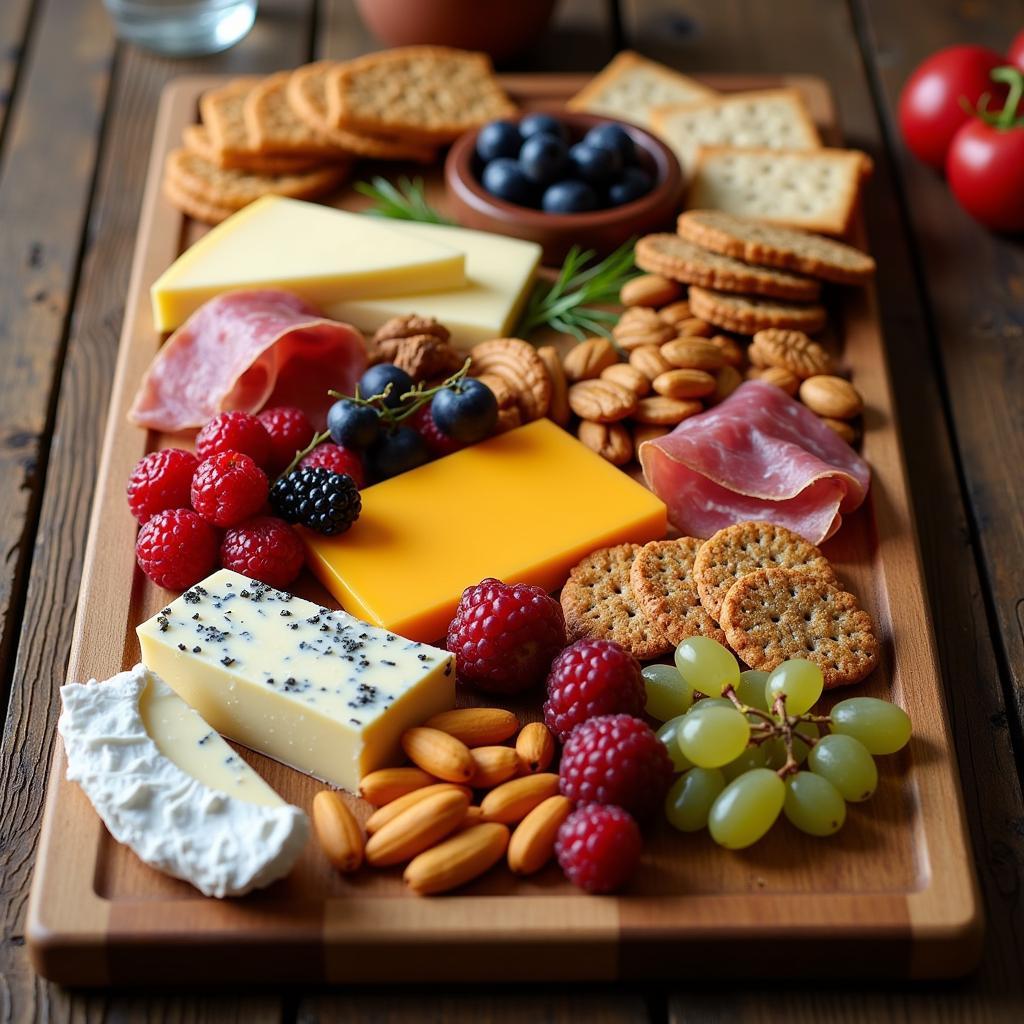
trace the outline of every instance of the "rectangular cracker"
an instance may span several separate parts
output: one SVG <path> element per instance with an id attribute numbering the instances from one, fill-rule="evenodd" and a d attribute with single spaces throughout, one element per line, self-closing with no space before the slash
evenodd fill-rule
<path id="1" fill-rule="evenodd" d="M 271 155 L 318 157 L 326 159 L 337 159 L 347 156 L 346 151 L 335 142 L 313 128 L 297 116 L 288 100 L 287 87 L 291 72 L 283 71 L 269 76 L 249 90 L 243 102 L 243 118 L 249 143 L 260 153 Z"/>
<path id="2" fill-rule="evenodd" d="M 320 165 L 321 161 L 315 158 L 293 157 L 243 153 L 227 154 L 217 149 L 214 145 L 207 128 L 200 124 L 188 124 L 183 130 L 182 139 L 183 147 L 222 169 L 239 169 L 261 174 L 282 174 L 301 173 L 311 170 Z"/>
<path id="3" fill-rule="evenodd" d="M 399 135 L 405 139 L 436 143 L 452 141 L 464 131 L 495 119 L 515 115 L 516 109 L 496 80 L 489 58 L 484 54 L 432 46 L 413 46 L 384 51 L 358 58 L 340 66 L 331 75 L 329 104 L 338 117 L 337 126 L 358 132 Z"/>
<path id="4" fill-rule="evenodd" d="M 686 173 L 692 173 L 697 151 L 701 146 L 729 146 L 739 148 L 765 148 L 785 150 L 817 149 L 821 146 L 820 137 L 799 91 L 787 87 L 730 94 L 695 103 L 660 106 L 651 110 L 651 126 L 674 149 Z"/>
<path id="5" fill-rule="evenodd" d="M 233 80 L 218 88 L 208 91 L 201 96 L 199 103 L 201 119 L 208 132 L 213 146 L 227 158 L 254 155 L 256 151 L 249 138 L 244 116 L 244 101 L 261 79 L 252 75 Z"/>
<path id="6" fill-rule="evenodd" d="M 567 102 L 567 109 L 609 116 L 649 126 L 651 108 L 671 104 L 687 104 L 713 99 L 718 95 L 715 91 L 691 78 L 631 51 L 622 51 L 578 93 Z"/>
<path id="7" fill-rule="evenodd" d="M 686 200 L 688 209 L 715 209 L 742 216 L 753 217 L 769 223 L 840 236 L 846 233 L 857 205 L 863 181 L 870 173 L 873 164 L 866 154 L 856 150 L 824 149 L 801 152 L 723 147 L 708 147 L 699 149 L 696 167 Z"/>

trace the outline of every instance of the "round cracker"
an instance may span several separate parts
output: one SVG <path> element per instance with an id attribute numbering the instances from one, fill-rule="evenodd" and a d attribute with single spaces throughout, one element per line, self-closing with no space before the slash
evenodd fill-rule
<path id="1" fill-rule="evenodd" d="M 858 682 L 871 672 L 878 663 L 878 643 L 870 615 L 860 607 L 854 595 L 809 572 L 785 568 L 766 568 L 749 573 L 736 582 L 728 592 L 723 603 L 721 621 L 729 644 L 740 658 L 753 669 L 771 671 L 787 659 L 802 658 L 818 664 L 822 671 L 826 689 Z"/>
<path id="2" fill-rule="evenodd" d="M 811 572 L 828 581 L 836 582 L 835 574 L 827 559 L 818 548 L 787 528 L 773 523 L 752 521 L 735 524 L 718 531 L 701 547 L 695 559 L 693 574 L 702 605 L 711 617 L 719 622 L 725 596 L 734 583 L 746 574 L 762 568 L 780 567 Z"/>
<path id="3" fill-rule="evenodd" d="M 640 548 L 638 544 L 623 544 L 592 552 L 573 568 L 561 593 L 561 601 L 570 643 L 584 638 L 612 640 L 641 660 L 658 657 L 671 649 L 669 643 L 641 610 L 630 587 L 630 572 L 633 561 Z"/>
<path id="4" fill-rule="evenodd" d="M 704 542 L 698 538 L 684 537 L 676 540 L 654 541 L 643 546 L 634 559 L 630 573 L 630 586 L 639 607 L 674 647 L 688 637 L 705 636 L 725 644 L 725 634 L 702 606 L 693 576 L 694 561 L 698 551 Z"/>

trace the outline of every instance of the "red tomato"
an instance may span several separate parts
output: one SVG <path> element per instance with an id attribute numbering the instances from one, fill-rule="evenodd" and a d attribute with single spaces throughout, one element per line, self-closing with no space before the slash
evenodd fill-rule
<path id="1" fill-rule="evenodd" d="M 1014 38 L 1007 52 L 1007 57 L 1008 61 L 1024 71 L 1024 30 L 1021 30 Z"/>
<path id="2" fill-rule="evenodd" d="M 1002 129 L 978 119 L 972 119 L 957 131 L 949 150 L 946 170 L 949 186 L 963 208 L 982 224 L 999 231 L 1010 232 L 1024 231 L 1024 125 Z"/>
<path id="3" fill-rule="evenodd" d="M 988 108 L 998 110 L 1006 95 L 1006 86 L 994 86 L 989 77 L 991 70 L 1005 63 L 1005 57 L 985 47 L 973 45 L 957 45 L 940 50 L 924 61 L 909 78 L 902 91 L 899 104 L 899 122 L 904 139 L 911 150 L 919 159 L 939 169 L 943 167 L 950 144 L 957 131 L 972 115 L 961 104 L 962 96 L 973 109 L 983 93 L 989 92 L 993 96 Z"/>

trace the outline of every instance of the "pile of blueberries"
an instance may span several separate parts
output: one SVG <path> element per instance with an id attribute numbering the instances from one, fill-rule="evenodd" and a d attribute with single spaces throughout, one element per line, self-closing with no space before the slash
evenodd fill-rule
<path id="1" fill-rule="evenodd" d="M 557 214 L 578 213 L 619 206 L 640 198 L 649 192 L 654 184 L 651 174 L 638 163 L 635 144 L 626 130 L 613 122 L 591 128 L 581 140 L 572 144 L 567 126 L 551 114 L 534 114 L 523 118 L 518 124 L 505 120 L 490 122 L 478 134 L 476 148 L 481 183 L 489 193 L 504 201 Z"/>

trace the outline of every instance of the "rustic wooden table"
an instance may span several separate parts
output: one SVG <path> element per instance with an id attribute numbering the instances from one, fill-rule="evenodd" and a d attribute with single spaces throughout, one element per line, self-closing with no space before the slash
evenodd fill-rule
<path id="1" fill-rule="evenodd" d="M 1024 22 L 1024 0 L 779 0 L 621 0 L 562 0 L 551 31 L 515 70 L 595 70 L 627 44 L 684 71 L 808 72 L 826 77 L 835 91 L 848 141 L 872 153 L 877 169 L 866 200 L 870 235 L 879 264 L 880 297 L 943 671 L 988 923 L 986 954 L 978 972 L 960 983 L 886 987 L 779 985 L 504 989 L 95 994 L 72 994 L 35 978 L 25 954 L 23 925 L 51 746 L 70 643 L 88 515 L 156 106 L 163 84 L 183 72 L 267 72 L 318 57 L 343 58 L 374 48 L 348 0 L 262 0 L 256 28 L 241 44 L 221 56 L 173 62 L 116 43 L 100 0 L 0 0 L 0 697 L 5 717 L 0 766 L 0 1021 L 447 1021 L 587 1020 L 600 1024 L 734 1020 L 1019 1020 L 1024 1009 L 1024 800 L 1024 515 L 1024 252 L 1019 243 L 991 236 L 958 211 L 941 180 L 906 156 L 895 125 L 895 98 L 911 68 L 933 49 L 964 39 L 1002 49 Z"/>

